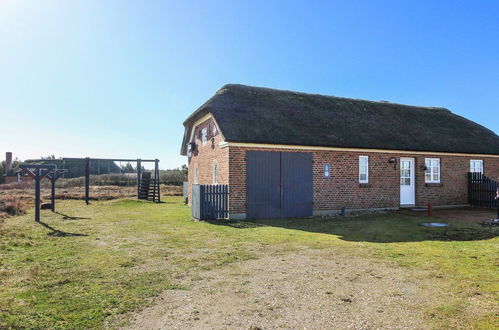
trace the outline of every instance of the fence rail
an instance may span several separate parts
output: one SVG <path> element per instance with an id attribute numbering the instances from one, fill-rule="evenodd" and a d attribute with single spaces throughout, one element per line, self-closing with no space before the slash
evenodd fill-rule
<path id="1" fill-rule="evenodd" d="M 197 219 L 204 220 L 224 219 L 228 218 L 228 185 L 192 185 L 192 216 Z"/>
<path id="2" fill-rule="evenodd" d="M 487 177 L 481 173 L 468 172 L 468 194 L 469 204 L 473 206 L 481 207 L 486 208 L 497 208 L 499 204 L 499 200 L 495 199 L 496 198 L 497 190 L 499 186 L 498 182 Z"/>

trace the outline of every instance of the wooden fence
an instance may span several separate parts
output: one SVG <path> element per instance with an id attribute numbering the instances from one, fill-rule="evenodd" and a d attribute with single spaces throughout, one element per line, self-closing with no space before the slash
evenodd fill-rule
<path id="1" fill-rule="evenodd" d="M 192 185 L 192 216 L 196 219 L 205 220 L 224 219 L 228 218 L 228 185 L 196 185 Z"/>
<path id="2" fill-rule="evenodd" d="M 473 206 L 481 207 L 486 208 L 497 208 L 499 201 L 495 198 L 497 194 L 497 190 L 499 186 L 498 182 L 491 179 L 487 177 L 481 173 L 476 173 L 468 172 L 468 194 L 469 204 Z"/>

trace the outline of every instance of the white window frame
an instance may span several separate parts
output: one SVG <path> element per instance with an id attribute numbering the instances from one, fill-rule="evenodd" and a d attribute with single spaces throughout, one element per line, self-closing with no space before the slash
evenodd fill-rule
<path id="1" fill-rule="evenodd" d="M 197 165 L 194 169 L 194 184 L 198 184 L 198 168 Z"/>
<path id="2" fill-rule="evenodd" d="M 208 137 L 208 127 L 206 127 L 201 130 L 202 144 L 204 147 L 207 143 Z"/>
<path id="3" fill-rule="evenodd" d="M 331 165 L 327 163 L 325 164 L 323 164 L 323 174 L 324 178 L 328 178 L 331 177 Z"/>
<path id="4" fill-rule="evenodd" d="M 473 159 L 471 160 L 470 161 L 470 172 L 475 173 L 479 173 L 483 174 L 484 172 L 484 164 L 483 160 Z M 481 171 L 476 171 L 476 165 L 477 163 L 481 164 L 480 167 L 481 167 Z"/>
<path id="5" fill-rule="evenodd" d="M 359 183 L 369 183 L 369 156 L 368 156 L 363 155 L 359 156 L 359 174 L 358 179 L 359 177 Z M 363 159 L 365 159 L 366 164 L 364 170 L 361 165 Z M 361 179 L 361 175 L 364 174 L 366 175 L 365 179 Z"/>
<path id="6" fill-rule="evenodd" d="M 440 158 L 425 158 L 425 167 L 426 167 L 424 175 L 425 177 L 425 183 L 440 183 L 441 181 L 441 167 Z M 427 179 L 426 175 L 427 175 L 428 171 L 430 175 L 430 179 Z M 438 170 L 437 172 L 435 169 L 436 166 L 434 166 L 435 162 L 438 166 L 437 168 Z M 438 174 L 438 180 L 436 179 L 435 178 L 436 174 Z"/>
<path id="7" fill-rule="evenodd" d="M 215 162 L 214 161 L 212 168 L 213 183 L 214 185 L 218 184 L 218 164 Z"/>

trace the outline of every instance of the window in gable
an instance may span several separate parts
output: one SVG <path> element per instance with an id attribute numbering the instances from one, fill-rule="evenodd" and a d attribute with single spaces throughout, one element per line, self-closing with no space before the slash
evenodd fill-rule
<path id="1" fill-rule="evenodd" d="M 208 138 L 208 128 L 206 127 L 201 130 L 201 135 L 202 145 L 205 146 L 207 142 Z"/>

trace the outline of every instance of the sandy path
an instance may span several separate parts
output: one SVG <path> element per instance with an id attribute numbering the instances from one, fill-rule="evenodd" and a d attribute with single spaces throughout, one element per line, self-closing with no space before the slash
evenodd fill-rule
<path id="1" fill-rule="evenodd" d="M 185 280 L 188 290 L 172 290 L 164 292 L 153 306 L 133 315 L 132 329 L 269 329 L 278 328 L 311 329 L 335 328 L 350 329 L 403 328 L 425 328 L 422 311 L 430 301 L 434 304 L 438 298 L 427 296 L 433 292 L 430 288 L 431 284 L 426 276 L 413 270 L 392 267 L 385 263 L 362 257 L 342 255 L 331 250 L 317 250 L 305 249 L 298 254 L 269 255 L 257 260 L 251 260 L 231 265 L 221 269 L 207 271 Z"/>

